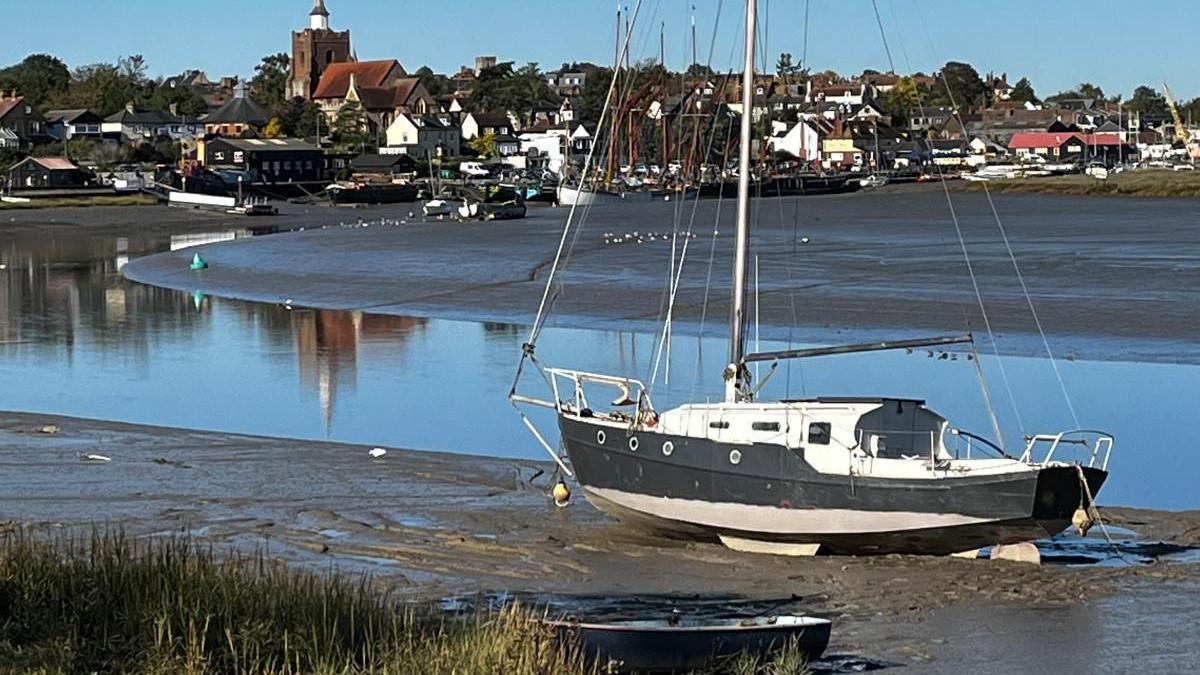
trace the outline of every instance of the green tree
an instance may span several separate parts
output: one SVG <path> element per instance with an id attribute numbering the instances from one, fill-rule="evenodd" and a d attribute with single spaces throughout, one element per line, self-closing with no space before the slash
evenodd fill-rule
<path id="1" fill-rule="evenodd" d="M 1129 101 L 1129 108 L 1133 111 L 1142 115 L 1154 117 L 1166 116 L 1170 113 L 1165 97 L 1156 90 L 1148 86 L 1142 85 L 1135 89 Z"/>
<path id="2" fill-rule="evenodd" d="M 495 134 L 485 134 L 476 137 L 469 142 L 467 146 L 481 158 L 491 158 L 496 156 L 496 149 L 495 144 L 496 138 Z"/>
<path id="3" fill-rule="evenodd" d="M 911 117 L 911 111 L 920 105 L 922 100 L 922 93 L 912 77 L 906 76 L 898 79 L 894 87 L 888 92 L 883 101 L 884 110 L 893 118 L 893 126 L 897 126 L 897 122 L 906 123 Z"/>
<path id="4" fill-rule="evenodd" d="M 260 63 L 255 68 L 255 75 L 250 81 L 250 91 L 255 100 L 265 107 L 270 108 L 280 105 L 286 101 L 286 87 L 290 72 L 290 58 L 285 52 L 264 56 Z"/>
<path id="5" fill-rule="evenodd" d="M 1028 78 L 1022 77 L 1013 87 L 1010 98 L 1017 101 L 1037 102 L 1038 101 L 1031 83 Z"/>
<path id="6" fill-rule="evenodd" d="M 787 52 L 780 54 L 776 64 L 776 74 L 783 81 L 785 85 L 792 83 L 793 78 L 800 74 L 800 66 L 794 65 L 792 54 Z"/>
<path id="7" fill-rule="evenodd" d="M 28 102 L 36 106 L 42 105 L 53 96 L 62 94 L 67 91 L 71 81 L 70 73 L 66 65 L 56 57 L 44 54 L 32 54 L 18 64 L 0 70 L 0 91 L 15 90 L 25 96 Z"/>
<path id="8" fill-rule="evenodd" d="M 297 97 L 290 100 L 274 106 L 270 110 L 272 117 L 279 120 L 282 136 L 305 138 L 316 138 L 318 127 L 320 127 L 322 136 L 327 136 L 331 131 L 318 105 L 302 98 Z"/>
<path id="9" fill-rule="evenodd" d="M 349 149 L 364 151 L 373 139 L 369 133 L 367 117 L 361 105 L 355 101 L 348 101 L 339 108 L 333 124 L 333 139 L 335 143 Z"/>
<path id="10" fill-rule="evenodd" d="M 190 87 L 171 87 L 161 83 L 155 90 L 149 101 L 151 107 L 161 110 L 169 110 L 173 104 L 178 114 L 190 117 L 198 117 L 208 112 L 208 106 L 205 100 Z"/>
<path id="11" fill-rule="evenodd" d="M 585 80 L 580 94 L 572 99 L 572 104 L 575 123 L 583 124 L 595 132 L 595 127 L 601 116 L 613 76 L 613 70 L 588 64 L 580 70 L 585 73 Z"/>
<path id="12" fill-rule="evenodd" d="M 428 66 L 423 66 L 414 73 L 414 76 L 418 77 L 422 85 L 430 95 L 436 97 L 446 93 L 451 93 L 449 79 L 442 75 L 437 74 Z"/>
<path id="13" fill-rule="evenodd" d="M 1101 101 L 1105 99 L 1104 93 L 1101 87 L 1087 82 L 1079 83 L 1077 90 L 1080 98 L 1092 98 Z"/>
<path id="14" fill-rule="evenodd" d="M 984 82 L 974 67 L 967 63 L 952 61 L 945 64 L 937 77 L 937 84 L 931 93 L 931 103 L 942 105 L 951 105 L 962 110 L 974 110 L 984 105 L 986 89 Z"/>

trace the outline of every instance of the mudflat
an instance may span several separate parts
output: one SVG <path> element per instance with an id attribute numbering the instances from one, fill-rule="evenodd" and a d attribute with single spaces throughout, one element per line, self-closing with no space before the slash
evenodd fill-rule
<path id="1" fill-rule="evenodd" d="M 982 336 L 989 321 L 1003 352 L 1034 355 L 1045 352 L 1022 288 L 1022 279 L 1055 353 L 1073 358 L 1197 363 L 1200 357 L 1200 231 L 1195 200 L 998 194 L 951 193 L 954 218 L 942 191 L 915 189 L 865 194 L 754 200 L 752 251 L 758 270 L 756 285 L 764 336 L 815 342 L 971 330 Z M 307 230 L 199 247 L 210 268 L 197 273 L 187 268 L 194 250 L 166 253 L 133 261 L 123 270 L 129 278 L 154 285 L 250 300 L 383 313 L 523 322 L 532 319 L 569 208 L 533 207 L 525 220 L 479 223 L 424 220 L 416 204 L 353 210 L 288 206 L 271 224 Z M 672 247 L 682 255 L 685 239 L 671 235 L 690 231 L 674 313 L 677 331 L 710 333 L 724 331 L 731 264 L 733 201 L 706 200 L 590 208 L 560 276 L 552 321 L 562 325 L 654 325 L 664 314 Z M 127 209 L 130 218 L 153 220 L 163 209 Z M 1007 237 L 1022 276 L 1018 277 L 1003 238 Z M 986 323 L 975 292 L 976 284 L 988 316 Z"/>
<path id="2" fill-rule="evenodd" d="M 43 415 L 0 413 L 0 515 L 7 528 L 21 526 L 50 533 L 78 531 L 102 522 L 140 536 L 188 536 L 222 550 L 260 551 L 310 569 L 369 573 L 405 599 L 425 601 L 503 592 L 584 616 L 602 611 L 662 611 L 671 605 L 686 611 L 764 611 L 794 595 L 801 599 L 778 607 L 834 618 L 837 626 L 831 652 L 859 663 L 920 665 L 922 672 L 959 672 L 994 660 L 1015 671 L 1056 668 L 1080 672 L 1128 672 L 1156 662 L 1179 667 L 1200 662 L 1195 640 L 1177 639 L 1173 633 L 1200 620 L 1200 607 L 1186 599 L 1200 584 L 1199 566 L 1185 563 L 1179 548 L 1140 545 L 1137 565 L 1034 566 L 1011 562 L 899 556 L 871 558 L 823 557 L 796 559 L 735 553 L 715 544 L 669 541 L 643 534 L 612 521 L 579 499 L 567 508 L 555 508 L 547 497 L 548 463 L 390 449 L 380 458 L 372 458 L 367 447 L 129 425 Z M 1141 511 L 1113 515 L 1165 542 L 1197 530 L 1200 514 Z M 1145 616 L 1137 633 L 1116 636 L 1125 615 Z M 1043 634 L 1019 652 L 1003 646 L 1029 637 L 1030 630 Z M 88 461 L 87 455 L 102 455 L 111 461 Z M 1103 550 L 1103 541 L 1092 538 L 1092 549 Z"/>

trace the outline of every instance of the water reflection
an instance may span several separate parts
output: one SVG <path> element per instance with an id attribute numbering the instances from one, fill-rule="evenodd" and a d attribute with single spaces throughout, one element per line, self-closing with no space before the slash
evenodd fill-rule
<path id="1" fill-rule="evenodd" d="M 527 327 L 500 323 L 480 323 L 301 309 L 230 301 L 158 289 L 125 281 L 117 272 L 125 260 L 180 244 L 177 236 L 12 239 L 0 245 L 0 376 L 6 384 L 1 408 L 194 428 L 519 457 L 542 457 L 538 449 L 505 400 Z M 1078 362 L 1060 364 L 1084 426 L 1113 430 L 1118 440 L 1105 501 L 1157 507 L 1194 507 L 1200 504 L 1188 478 L 1200 465 L 1200 459 L 1175 450 L 1189 447 L 1188 431 L 1175 422 L 1189 417 L 1188 403 L 1200 399 L 1200 367 L 1157 364 Z M 764 391 L 768 396 L 841 395 L 922 396 L 961 427 L 986 432 L 991 427 L 972 361 L 934 358 L 920 352 L 838 357 L 785 365 Z M 544 363 L 649 378 L 656 337 L 643 333 L 550 328 L 538 346 Z M 1062 429 L 1068 414 L 1053 373 L 1042 359 L 1008 358 L 1007 375 L 1019 396 L 1015 411 L 1003 394 L 992 358 L 984 361 L 1009 446 L 1019 446 L 1024 433 Z M 722 340 L 679 337 L 673 341 L 669 382 L 662 368 L 651 393 L 659 409 L 684 401 L 720 397 L 725 346 Z M 544 394 L 535 375 L 526 382 L 531 394 Z M 553 436 L 553 421 L 543 414 L 536 420 Z M 763 348 L 784 347 L 764 341 Z"/>

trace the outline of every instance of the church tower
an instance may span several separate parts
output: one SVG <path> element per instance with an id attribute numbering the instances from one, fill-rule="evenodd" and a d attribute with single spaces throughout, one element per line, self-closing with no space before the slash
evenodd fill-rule
<path id="1" fill-rule="evenodd" d="M 314 5 L 309 15 L 309 27 L 301 32 L 292 32 L 292 48 L 291 71 L 287 86 L 287 98 L 299 97 L 311 100 L 322 75 L 330 64 L 353 61 L 349 31 L 335 31 L 330 29 L 329 13 L 323 0 L 314 0 Z"/>

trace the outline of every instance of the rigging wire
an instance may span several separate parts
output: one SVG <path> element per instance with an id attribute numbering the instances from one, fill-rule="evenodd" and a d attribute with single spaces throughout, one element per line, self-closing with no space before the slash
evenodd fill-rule
<path id="1" fill-rule="evenodd" d="M 1002 239 L 1006 251 L 1022 290 L 1023 296 L 1029 309 L 1044 348 L 1075 428 L 1079 428 L 1081 424 L 1058 363 L 1049 344 L 1048 339 L 1012 246 L 1001 218 L 996 208 L 991 190 L 984 181 L 983 186 L 984 194 L 997 229 Z M 920 7 L 917 4 L 917 12 L 936 60 L 936 50 Z M 961 127 L 965 128 L 961 114 L 954 104 L 953 94 L 946 83 L 949 96 L 951 100 L 953 114 Z"/>
<path id="2" fill-rule="evenodd" d="M 874 13 L 877 23 L 885 52 L 889 63 L 889 73 L 895 73 L 895 67 L 879 10 L 877 0 L 871 0 Z"/>

